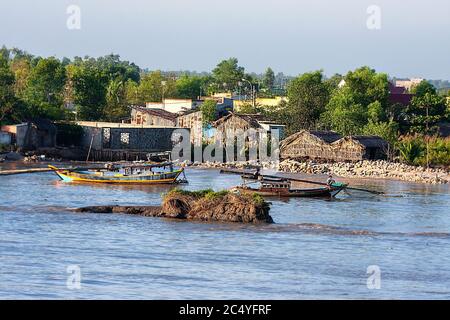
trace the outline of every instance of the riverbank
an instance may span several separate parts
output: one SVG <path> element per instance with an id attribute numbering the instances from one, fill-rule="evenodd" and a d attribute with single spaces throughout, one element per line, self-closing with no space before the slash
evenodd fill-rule
<path id="1" fill-rule="evenodd" d="M 420 183 L 433 184 L 445 184 L 450 183 L 450 171 L 445 169 L 433 168 L 426 169 L 425 167 L 412 166 L 400 163 L 385 161 L 384 160 L 372 161 L 365 160 L 352 163 L 345 162 L 327 163 L 319 163 L 311 161 L 297 161 L 288 159 L 279 163 L 271 162 L 262 163 L 262 169 L 276 170 L 285 173 L 310 174 L 314 175 L 319 174 L 331 174 L 339 177 L 354 178 L 366 178 L 389 179 Z M 195 167 L 210 168 L 227 168 L 236 169 L 255 168 L 256 163 L 243 162 L 221 163 L 214 163 L 210 162 L 202 163 L 197 162 L 187 165 Z"/>

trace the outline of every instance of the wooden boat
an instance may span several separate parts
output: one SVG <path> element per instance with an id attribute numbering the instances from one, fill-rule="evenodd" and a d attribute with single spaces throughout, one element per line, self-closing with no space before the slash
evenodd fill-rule
<path id="1" fill-rule="evenodd" d="M 123 164 L 119 165 L 109 164 L 106 168 L 92 169 L 88 170 L 83 168 L 65 169 L 49 166 L 62 181 L 69 182 L 96 183 L 117 184 L 171 184 L 179 182 L 178 178 L 182 173 L 184 177 L 184 167 L 174 171 L 172 163 L 165 163 L 161 164 Z M 158 171 L 157 168 L 163 168 L 163 171 Z M 164 169 L 169 166 L 169 171 Z M 185 177 L 181 182 L 186 182 Z"/>
<path id="2" fill-rule="evenodd" d="M 258 182 L 259 187 L 252 187 L 245 183 L 240 186 L 234 187 L 231 191 L 257 194 L 262 196 L 281 197 L 334 197 L 341 191 L 346 188 L 347 184 L 337 183 L 323 187 L 299 189 L 291 189 L 291 180 L 280 178 L 261 178 L 260 180 L 250 182 L 253 184 Z"/>

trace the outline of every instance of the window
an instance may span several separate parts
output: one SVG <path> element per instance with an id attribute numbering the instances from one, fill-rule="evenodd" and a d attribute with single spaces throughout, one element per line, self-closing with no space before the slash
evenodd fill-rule
<path id="1" fill-rule="evenodd" d="M 110 148 L 111 140 L 111 129 L 109 128 L 103 128 L 103 148 Z"/>
<path id="2" fill-rule="evenodd" d="M 120 141 L 122 145 L 129 145 L 130 141 L 130 133 L 126 132 L 122 132 L 120 135 Z"/>

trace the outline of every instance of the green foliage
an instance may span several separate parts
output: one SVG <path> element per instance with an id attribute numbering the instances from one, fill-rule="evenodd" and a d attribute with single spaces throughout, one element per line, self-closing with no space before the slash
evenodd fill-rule
<path id="1" fill-rule="evenodd" d="M 0 124 L 4 120 L 11 116 L 14 111 L 14 106 L 16 102 L 14 91 L 14 84 L 15 82 L 14 75 L 9 68 L 8 60 L 3 57 L 3 55 L 0 55 Z"/>
<path id="2" fill-rule="evenodd" d="M 389 85 L 386 74 L 380 74 L 367 67 L 363 67 L 349 72 L 344 78 L 345 84 L 342 88 L 338 88 L 334 90 L 324 112 L 321 116 L 321 122 L 324 127 L 338 132 L 344 135 L 357 134 L 361 134 L 365 126 L 371 121 L 374 123 L 386 120 L 386 111 L 388 107 Z"/>
<path id="3" fill-rule="evenodd" d="M 200 109 L 202 112 L 202 116 L 203 126 L 207 126 L 216 120 L 217 114 L 216 108 L 217 104 L 216 101 L 212 100 L 207 100 L 200 105 Z"/>
<path id="4" fill-rule="evenodd" d="M 430 137 L 425 137 L 421 135 L 415 135 L 413 136 L 405 136 L 398 142 L 397 147 L 401 160 L 407 164 L 424 166 L 427 162 L 427 141 L 428 143 L 428 159 L 430 165 L 439 165 L 450 166 L 450 138 Z"/>
<path id="5" fill-rule="evenodd" d="M 238 65 L 238 58 L 229 58 L 229 59 L 221 61 L 212 72 L 215 82 L 218 87 L 218 89 L 233 90 L 237 88 L 238 84 L 244 77 L 244 68 Z"/>
<path id="6" fill-rule="evenodd" d="M 35 117 L 42 117 L 54 119 L 62 119 L 64 116 L 64 110 L 62 109 L 63 95 L 63 91 L 66 78 L 65 68 L 58 59 L 52 57 L 48 58 L 40 59 L 29 75 L 24 95 L 25 102 L 32 107 L 30 110 L 30 116 Z"/>
<path id="7" fill-rule="evenodd" d="M 412 100 L 411 104 L 406 109 L 406 118 L 410 128 L 410 132 L 414 132 L 428 134 L 434 134 L 437 130 L 437 123 L 438 123 L 446 118 L 445 111 L 446 113 L 446 107 L 445 98 L 440 96 L 436 93 L 433 93 L 429 91 L 422 90 L 423 95 L 417 94 Z M 426 130 L 428 125 L 428 131 Z"/>
<path id="8" fill-rule="evenodd" d="M 366 135 L 375 135 L 381 137 L 387 141 L 393 146 L 398 140 L 398 133 L 399 127 L 397 123 L 393 121 L 377 122 L 369 121 L 367 125 L 364 126 L 362 133 Z"/>
<path id="9" fill-rule="evenodd" d="M 200 77 L 196 76 L 189 76 L 185 74 L 180 77 L 180 78 L 176 80 L 176 94 L 177 98 L 192 99 L 196 99 L 197 97 L 202 95 L 203 91 L 204 79 Z"/>
<path id="10" fill-rule="evenodd" d="M 270 67 L 266 69 L 263 80 L 263 84 L 266 89 L 270 92 L 272 92 L 275 82 L 275 74 L 273 70 Z"/>
<path id="11" fill-rule="evenodd" d="M 322 71 L 314 71 L 316 72 L 306 73 L 296 78 L 290 82 L 287 93 L 288 103 L 281 109 L 280 120 L 287 126 L 286 130 L 289 135 L 302 129 L 309 129 L 314 127 L 329 100 L 329 87 L 324 83 Z"/>
<path id="12" fill-rule="evenodd" d="M 215 191 L 211 189 L 207 189 L 192 191 L 182 189 L 178 188 L 176 188 L 171 190 L 166 194 L 168 195 L 172 195 L 177 194 L 186 196 L 190 196 L 196 199 L 205 198 L 210 199 L 210 200 L 219 198 L 223 197 L 229 193 L 229 191 L 225 190 L 220 191 L 216 192 Z"/>

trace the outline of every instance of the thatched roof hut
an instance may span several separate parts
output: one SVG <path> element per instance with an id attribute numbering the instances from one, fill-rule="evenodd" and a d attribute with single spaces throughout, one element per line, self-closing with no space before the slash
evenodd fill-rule
<path id="1" fill-rule="evenodd" d="M 334 157 L 334 151 L 331 147 L 330 143 L 334 142 L 340 139 L 341 137 L 338 133 L 331 131 L 312 131 L 302 130 L 290 136 L 281 142 L 280 147 L 280 154 L 282 158 L 309 159 L 330 159 Z"/>
<path id="2" fill-rule="evenodd" d="M 334 132 L 318 131 L 311 131 L 303 130 L 290 136 L 281 142 L 280 151 L 281 158 L 321 160 L 324 161 L 357 161 L 365 159 L 385 159 L 388 148 L 388 143 L 380 137 L 376 136 L 352 136 L 342 137 L 338 134 Z"/>
<path id="3" fill-rule="evenodd" d="M 357 161 L 365 159 L 372 160 L 381 159 L 385 159 L 387 154 L 389 144 L 385 140 L 378 136 L 367 136 L 357 135 L 355 136 L 348 136 L 341 139 L 333 143 L 332 144 L 333 149 L 336 150 L 336 160 L 341 161 Z"/>

